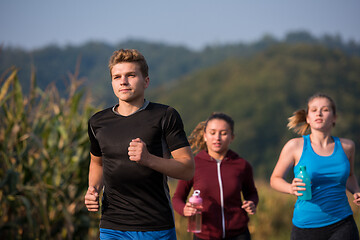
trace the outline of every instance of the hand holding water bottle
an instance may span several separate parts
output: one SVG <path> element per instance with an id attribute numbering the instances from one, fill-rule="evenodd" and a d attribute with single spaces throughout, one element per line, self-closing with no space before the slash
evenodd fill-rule
<path id="1" fill-rule="evenodd" d="M 297 196 L 298 196 L 298 199 L 303 200 L 311 200 L 312 196 L 311 187 L 311 180 L 309 175 L 306 171 L 306 166 L 300 166 L 299 168 L 300 170 L 298 174 L 297 173 L 296 178 L 293 179 L 291 187 L 292 187 L 292 193 Z"/>
<path id="2" fill-rule="evenodd" d="M 188 227 L 187 231 L 197 233 L 201 232 L 202 220 L 202 199 L 200 196 L 200 192 L 199 190 L 195 190 L 193 194 L 189 199 L 189 202 L 185 205 L 184 210 L 184 214 L 185 216 L 189 216 Z"/>

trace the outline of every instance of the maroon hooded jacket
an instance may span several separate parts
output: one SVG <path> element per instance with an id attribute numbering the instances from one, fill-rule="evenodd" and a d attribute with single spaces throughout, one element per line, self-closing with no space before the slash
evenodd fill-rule
<path id="1" fill-rule="evenodd" d="M 200 195 L 203 199 L 202 228 L 201 233 L 197 233 L 196 236 L 203 239 L 218 239 L 230 237 L 238 235 L 245 231 L 247 227 L 249 219 L 245 210 L 241 208 L 242 204 L 241 191 L 246 201 L 247 200 L 253 201 L 257 205 L 259 200 L 257 191 L 254 182 L 252 168 L 250 164 L 236 153 L 229 149 L 223 160 L 218 162 L 214 159 L 205 151 L 199 152 L 195 157 L 195 176 L 189 181 L 179 180 L 176 191 L 173 197 L 172 201 L 175 211 L 182 215 L 186 200 L 192 187 L 195 190 L 200 190 Z"/>

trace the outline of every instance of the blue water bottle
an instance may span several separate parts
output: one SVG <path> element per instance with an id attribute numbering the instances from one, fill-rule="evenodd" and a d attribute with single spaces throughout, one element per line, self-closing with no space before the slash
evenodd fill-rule
<path id="1" fill-rule="evenodd" d="M 297 192 L 304 194 L 300 196 L 298 196 L 298 199 L 303 200 L 311 200 L 312 196 L 311 187 L 311 180 L 309 175 L 306 170 L 306 166 L 300 166 L 299 169 L 300 170 L 298 174 L 297 173 L 296 178 L 302 179 L 303 183 L 307 184 L 306 185 L 300 187 L 304 187 L 307 189 L 303 191 L 299 191 Z"/>

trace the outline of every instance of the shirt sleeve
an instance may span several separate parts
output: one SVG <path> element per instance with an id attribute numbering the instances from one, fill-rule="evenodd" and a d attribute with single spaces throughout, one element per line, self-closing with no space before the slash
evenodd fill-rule
<path id="1" fill-rule="evenodd" d="M 174 108 L 170 107 L 168 107 L 163 121 L 163 128 L 166 141 L 170 152 L 183 147 L 189 146 L 189 144 L 184 128 L 182 120 L 179 114 Z"/>
<path id="2" fill-rule="evenodd" d="M 90 151 L 94 156 L 98 156 L 98 157 L 102 156 L 102 152 L 98 141 L 97 140 L 95 136 L 95 134 L 92 128 L 89 119 L 88 124 L 88 134 L 90 142 Z"/>
<path id="3" fill-rule="evenodd" d="M 178 181 L 178 182 L 176 190 L 172 199 L 173 207 L 176 212 L 183 216 L 184 215 L 183 210 L 190 191 L 193 185 L 193 179 L 189 180 L 191 181 L 179 180 Z"/>
<path id="4" fill-rule="evenodd" d="M 246 166 L 246 170 L 245 172 L 247 173 L 245 177 L 242 191 L 244 196 L 244 199 L 247 200 L 253 201 L 255 205 L 257 205 L 259 201 L 258 193 L 254 183 L 253 172 L 251 165 L 247 162 Z"/>

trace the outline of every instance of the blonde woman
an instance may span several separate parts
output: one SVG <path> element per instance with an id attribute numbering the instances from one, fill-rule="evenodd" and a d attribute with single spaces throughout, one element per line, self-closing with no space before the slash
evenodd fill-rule
<path id="1" fill-rule="evenodd" d="M 296 112 L 289 119 L 288 127 L 303 136 L 299 138 L 292 139 L 286 143 L 281 152 L 280 156 L 272 174 L 270 181 L 272 188 L 278 191 L 298 196 L 303 195 L 298 191 L 305 190 L 305 184 L 299 178 L 294 178 L 290 184 L 284 179 L 289 168 L 293 167 L 295 177 L 299 171 L 299 165 L 305 165 L 311 179 L 311 186 L 312 194 L 312 199 L 307 201 L 298 199 L 295 205 L 293 216 L 293 224 L 291 236 L 292 240 L 305 239 L 309 240 L 313 239 L 320 240 L 324 239 L 358 240 L 359 236 L 357 227 L 354 221 L 346 193 L 347 188 L 353 195 L 355 204 L 360 205 L 360 191 L 358 183 L 354 173 L 354 161 L 355 149 L 354 142 L 348 139 L 335 137 L 330 134 L 335 124 L 337 116 L 335 103 L 329 96 L 322 94 L 316 94 L 309 98 L 306 110 L 300 110 Z M 308 130 L 310 130 L 310 134 L 305 135 Z"/>
<path id="2" fill-rule="evenodd" d="M 195 214 L 195 210 L 186 200 L 192 188 L 196 190 L 200 190 L 200 194 L 203 200 L 202 229 L 201 233 L 196 233 L 193 239 L 220 239 L 247 240 L 251 239 L 248 229 L 248 214 L 255 214 L 258 201 L 258 195 L 255 186 L 251 166 L 248 162 L 233 151 L 228 148 L 234 137 L 234 122 L 228 115 L 221 113 L 214 113 L 206 121 L 199 124 L 188 138 L 193 150 L 198 153 L 195 157 L 195 176 L 189 181 L 179 180 L 176 191 L 173 198 L 173 208 L 180 214 L 184 216 L 190 216 Z M 241 191 L 245 199 L 241 200 Z"/>

